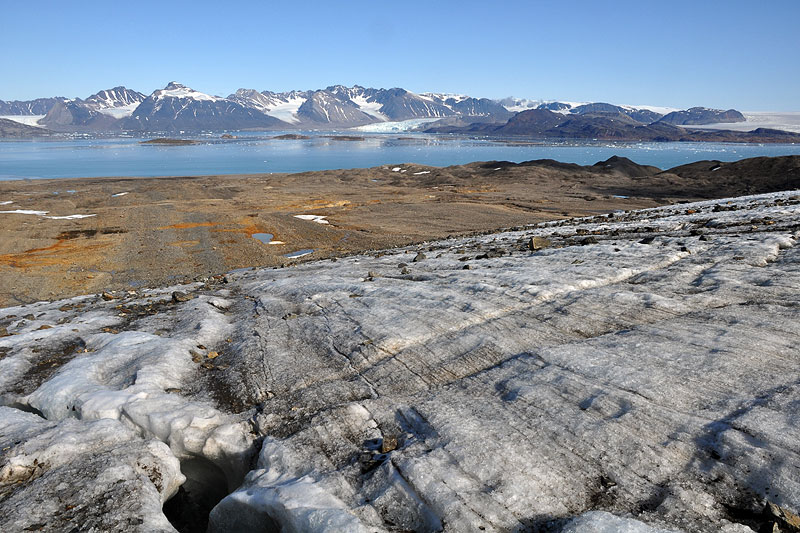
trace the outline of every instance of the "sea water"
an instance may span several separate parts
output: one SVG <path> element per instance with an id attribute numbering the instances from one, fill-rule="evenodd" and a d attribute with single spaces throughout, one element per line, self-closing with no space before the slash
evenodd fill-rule
<path id="1" fill-rule="evenodd" d="M 443 166 L 479 161 L 500 160 L 518 162 L 536 159 L 551 159 L 584 165 L 596 163 L 614 155 L 627 157 L 640 164 L 652 165 L 664 169 L 700 160 L 732 161 L 757 156 L 800 155 L 800 144 L 679 143 L 541 142 L 420 134 L 357 134 L 360 140 L 344 140 L 330 137 L 332 133 L 310 133 L 308 139 L 284 140 L 272 138 L 280 132 L 256 133 L 237 133 L 236 139 L 221 139 L 219 134 L 197 136 L 198 144 L 184 145 L 162 145 L 142 144 L 142 138 L 125 137 L 113 138 L 67 137 L 43 140 L 0 141 L 0 180 L 116 176 L 170 176 L 295 172 L 347 168 L 358 168 L 409 163 Z"/>

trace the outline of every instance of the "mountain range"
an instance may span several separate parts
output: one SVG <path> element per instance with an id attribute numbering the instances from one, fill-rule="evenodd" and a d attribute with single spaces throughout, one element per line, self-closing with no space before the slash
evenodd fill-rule
<path id="1" fill-rule="evenodd" d="M 384 122 L 419 120 L 430 122 L 426 131 L 538 135 L 552 128 L 582 136 L 612 123 L 617 127 L 655 126 L 656 130 L 681 126 L 744 121 L 744 116 L 738 111 L 701 108 L 678 110 L 665 108 L 624 106 L 602 103 L 545 102 L 510 98 L 497 100 L 460 95 L 432 93 L 415 93 L 401 88 L 381 89 L 336 85 L 316 90 L 277 92 L 240 89 L 226 97 L 209 95 L 173 81 L 166 86 L 148 95 L 122 87 L 100 91 L 83 100 L 57 97 L 23 101 L 0 101 L 0 117 L 24 118 L 23 122 L 58 132 L 172 132 L 238 130 L 276 130 L 349 128 Z"/>
<path id="2" fill-rule="evenodd" d="M 650 123 L 636 120 L 642 118 L 646 120 L 650 117 L 638 111 L 623 109 L 614 110 L 611 104 L 592 104 L 571 109 L 569 113 L 555 112 L 545 108 L 529 109 L 518 113 L 503 124 L 481 122 L 454 125 L 445 121 L 439 121 L 425 126 L 424 132 L 509 137 L 520 136 L 528 138 L 546 140 L 591 140 L 614 141 L 665 142 L 673 141 L 692 142 L 752 142 L 793 143 L 800 142 L 800 134 L 775 129 L 757 128 L 751 131 L 735 131 L 719 129 L 694 129 L 693 125 L 740 121 L 735 120 L 740 113 L 734 110 L 725 111 L 702 108 L 692 108 L 686 111 L 672 112 Z"/>

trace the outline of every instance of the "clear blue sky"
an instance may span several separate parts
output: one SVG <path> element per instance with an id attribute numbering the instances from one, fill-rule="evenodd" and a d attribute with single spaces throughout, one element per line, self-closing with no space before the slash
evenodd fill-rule
<path id="1" fill-rule="evenodd" d="M 7 100 L 52 96 L 85 97 L 101 89 L 121 85 L 148 93 L 175 79 L 200 91 L 224 96 L 242 87 L 264 90 L 314 89 L 336 84 L 407 88 L 413 91 L 460 92 L 480 97 L 499 98 L 507 96 L 685 107 L 696 105 L 749 110 L 800 110 L 800 0 L 586 1 L 489 1 L 263 2 L 117 2 L 6 1 L 0 11 L 0 99 Z"/>

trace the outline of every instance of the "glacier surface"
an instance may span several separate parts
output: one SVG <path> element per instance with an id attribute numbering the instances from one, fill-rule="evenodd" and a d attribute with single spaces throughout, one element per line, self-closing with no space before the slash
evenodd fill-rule
<path id="1" fill-rule="evenodd" d="M 748 532 L 769 521 L 760 512 L 769 501 L 791 513 L 800 512 L 800 350 L 800 192 L 785 192 L 552 222 L 524 228 L 282 268 L 244 270 L 182 286 L 85 296 L 0 310 L 0 384 L 0 529 L 186 531 L 207 526 L 210 531 L 511 531 Z"/>

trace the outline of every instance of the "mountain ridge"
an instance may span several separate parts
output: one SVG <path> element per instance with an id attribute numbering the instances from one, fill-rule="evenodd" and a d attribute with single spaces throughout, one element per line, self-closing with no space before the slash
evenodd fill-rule
<path id="1" fill-rule="evenodd" d="M 207 94 L 174 81 L 148 95 L 120 86 L 100 91 L 84 99 L 57 97 L 24 101 L 0 102 L 0 115 L 5 117 L 45 115 L 37 123 L 58 132 L 169 132 L 243 130 L 272 130 L 350 128 L 384 122 L 399 122 L 418 119 L 439 119 L 425 130 L 429 132 L 529 135 L 542 135 L 546 138 L 586 138 L 678 140 L 685 136 L 680 128 L 686 126 L 745 120 L 739 111 L 696 107 L 685 110 L 647 106 L 619 105 L 601 102 L 572 102 L 529 100 L 510 98 L 495 100 L 464 95 L 429 92 L 415 93 L 402 88 L 379 89 L 360 86 L 331 85 L 323 89 L 276 92 L 242 88 L 226 97 Z M 711 137 L 732 137 L 726 133 L 715 133 Z M 633 135 L 628 129 L 644 126 Z M 546 130 L 559 127 L 558 135 Z"/>

